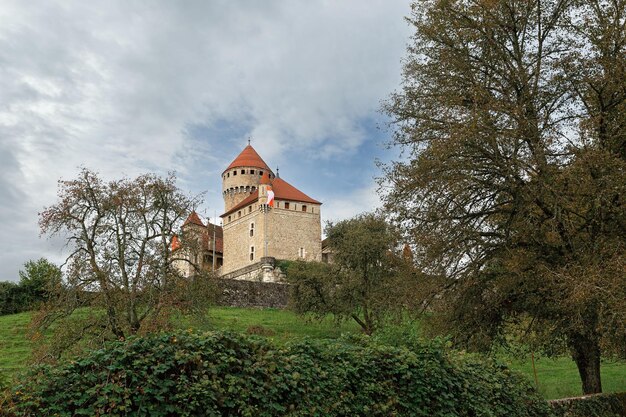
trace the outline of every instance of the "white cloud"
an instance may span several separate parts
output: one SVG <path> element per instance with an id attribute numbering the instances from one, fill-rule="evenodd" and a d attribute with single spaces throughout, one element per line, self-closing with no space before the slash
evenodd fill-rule
<path id="1" fill-rule="evenodd" d="M 28 258 L 59 251 L 56 246 L 37 240 L 37 211 L 55 201 L 56 180 L 75 176 L 78 166 L 85 165 L 110 178 L 152 170 L 160 172 L 176 169 L 184 186 L 193 183 L 198 173 L 219 172 L 229 158 L 206 154 L 215 148 L 229 145 L 218 137 L 202 141 L 189 135 L 187 127 L 196 124 L 211 126 L 224 119 L 248 127 L 244 136 L 252 135 L 256 147 L 266 160 L 274 160 L 297 149 L 309 150 L 313 157 L 350 154 L 368 138 L 359 121 L 377 110 L 378 104 L 399 82 L 400 62 L 409 30 L 402 19 L 409 11 L 405 1 L 233 1 L 114 1 L 106 2 L 5 0 L 0 6 L 0 147 L 4 164 L 0 177 L 0 229 L 3 233 L 1 279 L 14 279 L 18 268 Z M 220 204 L 216 191 L 210 197 L 211 211 Z M 6 240 L 7 235 L 19 240 L 20 249 Z M 337 206 L 328 213 L 353 212 Z M 234 147 L 232 157 L 240 150 Z"/>

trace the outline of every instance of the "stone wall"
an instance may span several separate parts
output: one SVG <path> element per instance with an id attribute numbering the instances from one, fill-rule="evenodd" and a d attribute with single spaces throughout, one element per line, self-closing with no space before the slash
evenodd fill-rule
<path id="1" fill-rule="evenodd" d="M 219 305 L 238 307 L 282 308 L 287 306 L 289 298 L 289 285 L 285 284 L 224 279 L 218 279 L 217 283 L 221 296 L 218 300 Z"/>
<path id="2" fill-rule="evenodd" d="M 224 258 L 223 273 L 227 274 L 258 262 L 264 254 L 264 236 L 267 220 L 268 248 L 267 255 L 278 259 L 295 260 L 300 258 L 300 248 L 304 248 L 304 259 L 308 261 L 321 261 L 321 224 L 320 205 L 314 204 L 306 204 L 306 211 L 302 211 L 303 203 L 289 202 L 290 208 L 285 210 L 285 201 L 276 201 L 278 207 L 272 209 L 265 215 L 260 211 L 258 202 L 253 203 L 227 216 L 224 220 Z M 251 247 L 254 247 L 254 259 L 250 260 Z M 250 236 L 251 224 L 254 224 L 253 236 Z"/>
<path id="3" fill-rule="evenodd" d="M 556 417 L 626 417 L 626 393 L 615 393 L 613 394 L 605 394 L 591 395 L 580 397 L 562 399 L 548 401 Z"/>
<path id="4" fill-rule="evenodd" d="M 262 241 L 263 219 L 257 204 L 252 204 L 228 216 L 224 220 L 223 230 L 224 238 L 224 258 L 223 273 L 227 274 L 231 272 L 258 262 L 263 253 Z M 254 259 L 250 260 L 251 247 L 254 247 Z M 253 236 L 250 235 L 251 224 L 254 224 L 254 229 Z M 228 217 L 231 217 L 231 222 L 228 221 Z"/>
<path id="5" fill-rule="evenodd" d="M 303 203 L 289 202 L 290 208 L 285 210 L 285 201 L 277 201 L 278 207 L 271 210 L 268 222 L 268 234 L 269 238 L 268 255 L 277 259 L 294 260 L 300 259 L 300 248 L 304 248 L 304 260 L 311 261 L 321 261 L 321 221 L 320 212 L 321 206 L 316 204 L 305 204 L 307 212 L 302 211 Z"/>

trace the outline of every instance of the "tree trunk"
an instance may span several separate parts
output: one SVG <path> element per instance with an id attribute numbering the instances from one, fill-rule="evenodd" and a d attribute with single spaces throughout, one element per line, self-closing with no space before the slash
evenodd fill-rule
<path id="1" fill-rule="evenodd" d="M 597 337 L 587 335 L 577 334 L 571 337 L 572 356 L 577 365 L 582 383 L 583 394 L 602 393 L 600 367 L 600 350 Z"/>

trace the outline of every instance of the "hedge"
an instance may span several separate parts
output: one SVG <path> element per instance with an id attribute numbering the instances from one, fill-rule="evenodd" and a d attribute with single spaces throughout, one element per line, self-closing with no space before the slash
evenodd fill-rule
<path id="1" fill-rule="evenodd" d="M 423 345 L 410 350 L 365 342 L 357 343 L 342 341 L 306 341 L 278 347 L 265 339 L 233 333 L 211 332 L 205 333 L 179 332 L 171 334 L 159 334 L 112 343 L 77 360 L 56 366 L 41 366 L 32 370 L 10 389 L 0 414 L 7 416 L 81 416 L 175 416 L 483 416 L 488 417 L 549 416 L 550 409 L 523 377 L 494 362 L 447 353 L 447 349 L 434 345 Z"/>

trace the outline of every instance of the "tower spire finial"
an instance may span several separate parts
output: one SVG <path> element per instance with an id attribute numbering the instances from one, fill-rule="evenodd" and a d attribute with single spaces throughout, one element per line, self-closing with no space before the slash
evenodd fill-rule
<path id="1" fill-rule="evenodd" d="M 251 143 L 251 138 L 249 135 L 248 140 L 248 145 L 252 144 Z"/>
<path id="2" fill-rule="evenodd" d="M 279 178 L 280 178 L 279 173 L 279 169 L 277 165 L 276 172 L 276 177 Z"/>

